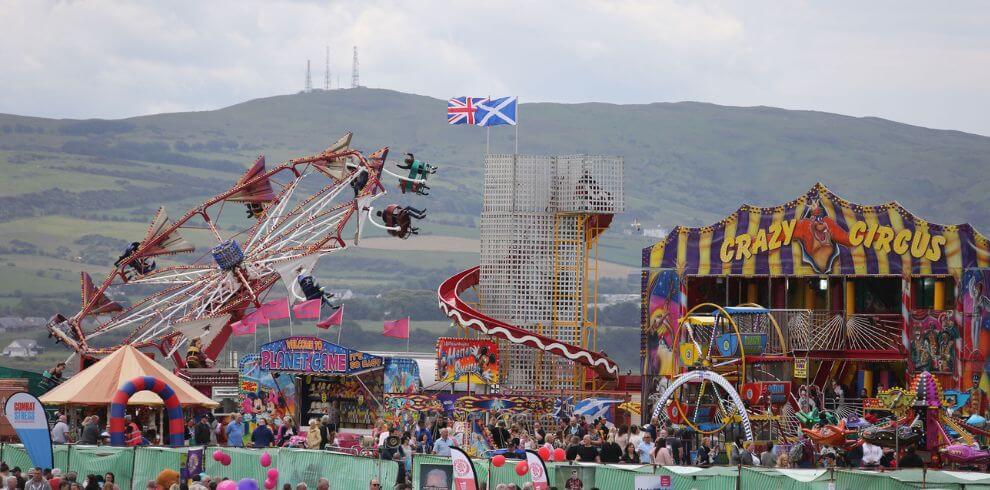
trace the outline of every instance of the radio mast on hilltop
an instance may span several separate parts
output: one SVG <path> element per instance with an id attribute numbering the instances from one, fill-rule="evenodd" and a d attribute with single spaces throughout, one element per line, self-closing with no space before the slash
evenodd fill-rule
<path id="1" fill-rule="evenodd" d="M 326 62 L 325 69 L 324 86 L 324 90 L 329 91 L 331 83 L 330 68 L 330 63 L 329 46 L 326 46 Z"/>
<path id="2" fill-rule="evenodd" d="M 307 63 L 306 74 L 304 92 L 308 93 L 312 92 L 312 87 L 311 72 L 310 61 L 308 58 Z"/>
<path id="3" fill-rule="evenodd" d="M 352 76 L 351 87 L 356 88 L 360 86 L 359 79 L 359 71 L 358 50 L 357 46 L 353 46 L 353 55 Z"/>

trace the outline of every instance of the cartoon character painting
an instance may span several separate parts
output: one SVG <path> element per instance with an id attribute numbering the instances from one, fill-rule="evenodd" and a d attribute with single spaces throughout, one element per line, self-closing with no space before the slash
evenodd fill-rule
<path id="1" fill-rule="evenodd" d="M 673 353 L 674 333 L 679 319 L 682 313 L 680 301 L 680 280 L 675 271 L 661 271 L 651 284 L 649 296 L 649 314 L 646 332 L 646 354 L 643 372 L 651 375 L 668 376 L 674 376 Z"/>
<path id="2" fill-rule="evenodd" d="M 982 332 L 990 331 L 990 289 L 990 270 L 982 269 L 971 269 L 964 272 L 962 283 L 963 289 L 962 299 L 964 312 L 969 324 L 969 335 L 968 342 L 965 348 L 971 354 L 979 351 L 979 339 Z"/>
<path id="3" fill-rule="evenodd" d="M 830 274 L 833 265 L 840 252 L 839 246 L 851 247 L 848 231 L 844 229 L 832 218 L 828 216 L 826 211 L 819 200 L 816 199 L 810 202 L 807 210 L 802 218 L 797 221 L 793 235 L 802 250 L 803 262 L 810 266 L 816 274 Z"/>
<path id="4" fill-rule="evenodd" d="M 910 326 L 913 334 L 910 351 L 912 364 L 915 372 L 929 371 L 935 373 L 952 374 L 955 370 L 957 357 L 956 342 L 959 338 L 960 333 L 952 314 L 948 312 L 934 312 L 926 310 L 918 310 L 911 313 Z"/>

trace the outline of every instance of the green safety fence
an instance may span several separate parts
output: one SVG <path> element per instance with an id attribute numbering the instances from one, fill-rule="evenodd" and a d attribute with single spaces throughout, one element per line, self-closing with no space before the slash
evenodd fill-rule
<path id="1" fill-rule="evenodd" d="M 634 488 L 636 474 L 652 473 L 653 466 L 637 466 L 584 464 L 578 466 L 587 466 L 595 468 L 594 486 L 603 489 L 619 489 Z M 519 460 L 509 460 L 501 467 L 495 467 L 486 459 L 472 459 L 473 465 L 477 476 L 480 481 L 488 483 L 488 488 L 492 489 L 499 484 L 507 484 L 512 483 L 521 486 L 531 481 L 529 474 L 521 476 L 515 473 L 515 467 Z M 431 455 L 415 454 L 413 461 L 413 489 L 419 490 L 419 477 L 423 470 L 422 465 L 436 464 L 445 465 L 450 465 L 450 458 Z M 550 485 L 561 487 L 555 480 L 557 467 L 564 464 L 550 462 L 546 463 Z"/>
<path id="2" fill-rule="evenodd" d="M 829 490 L 834 484 L 834 472 L 827 469 L 777 469 L 757 467 L 742 467 L 739 477 L 741 488 L 751 488 L 785 490 Z"/>
<path id="3" fill-rule="evenodd" d="M 656 474 L 671 476 L 672 490 L 734 490 L 738 488 L 737 484 L 739 477 L 738 469 L 734 467 L 724 467 L 716 466 L 707 468 L 684 466 L 669 466 L 656 469 Z"/>
<path id="4" fill-rule="evenodd" d="M 231 456 L 231 465 L 224 466 L 213 460 L 212 455 L 218 447 L 206 447 L 204 451 L 205 470 L 208 475 L 234 479 L 253 478 L 262 483 L 267 477 L 267 469 L 260 465 L 261 453 L 268 452 L 272 458 L 272 467 L 279 471 L 279 487 L 286 483 L 296 484 L 303 482 L 314 489 L 320 478 L 328 478 L 332 483 L 332 488 L 366 488 L 372 477 L 378 477 L 384 488 L 394 487 L 398 474 L 398 463 L 377 459 L 323 451 L 272 448 L 266 450 L 224 447 L 219 449 Z M 81 481 L 89 474 L 102 475 L 113 472 L 117 482 L 124 489 L 143 490 L 148 480 L 154 480 L 164 468 L 179 469 L 182 455 L 186 454 L 189 448 L 151 447 L 125 447 L 57 445 L 53 448 L 55 467 L 64 471 L 75 471 Z M 12 467 L 18 466 L 25 470 L 33 465 L 21 444 L 3 444 L 0 448 L 0 459 Z"/>

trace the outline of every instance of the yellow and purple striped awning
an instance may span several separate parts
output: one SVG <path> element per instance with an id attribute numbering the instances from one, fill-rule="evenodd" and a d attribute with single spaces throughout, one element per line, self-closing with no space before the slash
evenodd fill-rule
<path id="1" fill-rule="evenodd" d="M 828 275 L 957 275 L 967 268 L 990 267 L 990 242 L 969 224 L 941 225 L 930 223 L 913 215 L 896 202 L 873 206 L 858 205 L 840 198 L 819 183 L 797 199 L 775 207 L 759 207 L 744 205 L 720 222 L 700 228 L 677 227 L 663 240 L 643 250 L 643 268 L 677 270 L 680 275 L 805 276 Z"/>

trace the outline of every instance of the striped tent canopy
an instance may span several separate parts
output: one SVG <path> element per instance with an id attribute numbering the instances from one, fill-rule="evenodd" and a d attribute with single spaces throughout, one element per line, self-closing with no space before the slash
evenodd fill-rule
<path id="1" fill-rule="evenodd" d="M 744 205 L 721 221 L 699 228 L 677 227 L 663 240 L 643 250 L 643 267 L 655 269 L 673 269 L 684 275 L 800 276 L 837 275 L 957 275 L 965 268 L 990 267 L 990 241 L 968 224 L 944 225 L 930 223 L 916 216 L 894 201 L 879 205 L 855 204 L 835 195 L 819 182 L 805 194 L 787 203 L 771 207 Z"/>
<path id="2" fill-rule="evenodd" d="M 42 403 L 48 405 L 73 405 L 108 406 L 122 384 L 139 376 L 151 376 L 163 381 L 174 390 L 179 399 L 181 406 L 200 406 L 213 408 L 219 404 L 200 392 L 160 364 L 130 345 L 124 345 L 110 355 L 73 376 L 55 388 L 40 397 Z M 128 406 L 163 406 L 163 400 L 156 394 L 149 391 L 141 391 L 129 397 Z"/>

